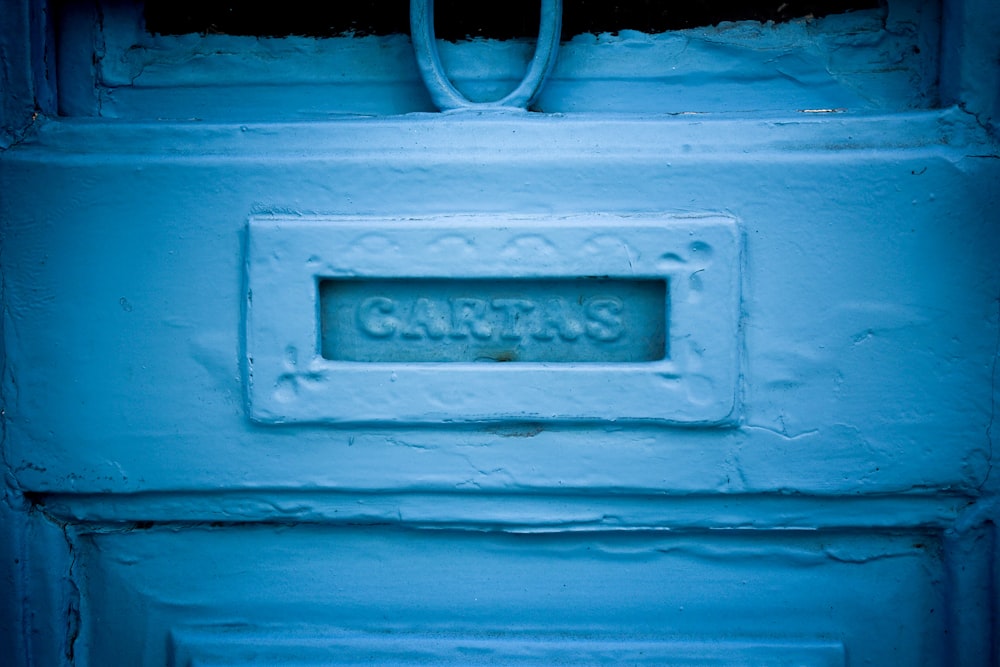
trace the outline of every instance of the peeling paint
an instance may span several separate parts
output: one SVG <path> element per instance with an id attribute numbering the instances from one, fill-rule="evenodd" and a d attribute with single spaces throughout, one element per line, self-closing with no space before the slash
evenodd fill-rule
<path id="1" fill-rule="evenodd" d="M 1 126 L 31 131 L 0 154 L 0 453 L 4 478 L 0 562 L 0 629 L 16 641 L 0 647 L 4 664 L 160 665 L 189 660 L 322 660 L 366 649 L 390 661 L 462 663 L 456 656 L 541 663 L 553 655 L 660 660 L 742 656 L 751 663 L 986 665 L 997 648 L 997 475 L 992 475 L 1000 351 L 999 155 L 993 128 L 996 66 L 981 66 L 995 41 L 997 14 L 980 1 L 893 0 L 888 9 L 777 25 L 739 23 L 673 33 L 584 35 L 567 42 L 534 113 L 431 113 L 405 38 L 251 40 L 211 34 L 168 38 L 146 35 L 127 2 L 61 26 L 60 115 L 40 103 L 35 118 L 4 102 Z M 534 280 L 531 309 L 587 313 L 547 282 L 595 278 L 663 283 L 654 309 L 616 292 L 612 304 L 651 311 L 670 343 L 646 360 L 579 353 L 521 358 L 513 327 L 489 365 L 438 354 L 433 341 L 474 332 L 448 306 L 437 329 L 426 313 L 493 280 L 505 291 Z M 319 281 L 369 281 L 386 300 L 418 283 L 392 344 L 421 335 L 425 356 L 323 357 Z M 478 40 L 440 46 L 450 76 L 471 95 L 493 96 L 522 66 L 525 44 Z M 536 320 L 528 334 L 570 345 L 586 333 Z M 500 305 L 489 322 L 498 329 L 520 310 Z M 456 293 L 435 292 L 435 281 L 454 281 Z M 13 43 L 5 23 L 0 51 Z"/>

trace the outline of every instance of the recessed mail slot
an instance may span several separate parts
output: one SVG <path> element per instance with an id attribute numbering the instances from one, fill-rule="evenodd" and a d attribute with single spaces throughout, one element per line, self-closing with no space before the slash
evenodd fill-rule
<path id="1" fill-rule="evenodd" d="M 391 362 L 637 362 L 665 359 L 666 281 L 578 278 L 574 279 L 358 280 L 323 279 L 319 284 L 322 357 L 336 361 Z"/>
<path id="2" fill-rule="evenodd" d="M 254 216 L 248 226 L 246 333 L 248 407 L 252 418 L 260 422 L 393 423 L 527 420 L 641 420 L 683 424 L 724 424 L 735 419 L 739 356 L 740 235 L 735 220 L 722 216 L 598 215 L 555 218 L 511 218 L 495 216 L 458 216 L 410 219 Z"/>

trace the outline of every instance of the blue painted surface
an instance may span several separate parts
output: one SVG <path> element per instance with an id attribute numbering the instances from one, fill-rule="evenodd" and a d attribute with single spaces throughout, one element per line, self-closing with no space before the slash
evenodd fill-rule
<path id="1" fill-rule="evenodd" d="M 993 470 L 1000 329 L 1000 168 L 994 136 L 996 11 L 983 2 L 906 2 L 888 10 L 773 26 L 743 24 L 664 35 L 582 36 L 565 45 L 537 106 L 550 113 L 432 113 L 404 38 L 313 41 L 138 36 L 129 7 L 107 11 L 100 57 L 75 58 L 96 21 L 81 9 L 63 19 L 57 117 L 44 101 L 37 22 L 2 29 L 2 46 L 26 76 L 8 78 L 13 100 L 40 99 L 40 112 L 5 100 L 0 179 L 4 503 L 0 574 L 0 659 L 6 664 L 147 665 L 393 662 L 401 664 L 581 664 L 673 661 L 677 664 L 998 664 L 996 476 Z M 666 282 L 667 361 L 494 364 L 336 361 L 321 355 L 319 279 L 444 281 L 567 280 L 595 275 Z M 522 73 L 526 45 L 477 42 L 442 47 L 442 58 L 462 93 L 492 96 Z M 316 61 L 328 56 L 354 78 L 333 83 Z M 684 366 L 658 376 L 686 344 Z M 37 5 L 12 4 L 28 18 Z"/>
<path id="2" fill-rule="evenodd" d="M 652 35 L 625 30 L 618 34 L 578 35 L 560 46 L 555 65 L 540 94 L 536 107 L 548 113 L 769 114 L 825 109 L 881 112 L 936 107 L 939 95 L 941 10 L 937 0 L 900 0 L 888 12 L 866 11 L 773 25 L 739 23 Z M 59 60 L 59 109 L 66 115 L 157 120 L 199 120 L 231 122 L 328 119 L 347 114 L 380 115 L 435 111 L 435 106 L 422 81 L 412 45 L 405 36 L 318 40 L 305 38 L 267 39 L 221 35 L 151 36 L 142 29 L 141 12 L 117 4 L 102 13 L 102 49 L 94 56 L 92 26 L 98 19 L 81 11 L 60 24 L 65 56 Z M 475 41 L 438 44 L 444 71 L 460 93 L 474 101 L 496 100 L 510 93 L 523 78 L 535 47 L 535 40 Z"/>
<path id="3" fill-rule="evenodd" d="M 432 100 L 440 111 L 496 109 L 511 110 L 524 110 L 536 102 L 555 64 L 560 42 L 562 11 L 562 0 L 542 0 L 540 10 L 539 33 L 535 48 L 525 74 L 514 90 L 497 100 L 472 102 L 454 87 L 443 67 L 434 31 L 434 0 L 412 0 L 410 6 L 410 33 L 418 68 Z"/>
<path id="4" fill-rule="evenodd" d="M 382 424 L 526 421 L 569 423 L 581 421 L 670 423 L 686 425 L 722 425 L 738 421 L 740 285 L 743 240 L 736 220 L 722 215 L 660 215 L 537 216 L 490 215 L 393 218 L 377 216 L 354 217 L 254 216 L 247 228 L 246 383 L 248 410 L 253 419 L 266 423 L 363 423 Z M 332 278 L 349 278 L 370 291 L 388 278 L 402 282 L 447 281 L 452 286 L 436 295 L 424 294 L 424 315 L 409 315 L 401 336 L 390 336 L 398 323 L 371 320 L 371 310 L 346 319 L 350 326 L 342 337 L 378 345 L 381 336 L 398 352 L 380 362 L 328 358 L 321 350 L 322 310 L 317 285 Z M 612 283 L 643 277 L 663 284 L 658 301 L 601 294 L 575 297 L 587 317 L 587 336 L 561 340 L 557 349 L 531 335 L 540 333 L 537 310 L 560 295 L 551 282 L 583 279 L 600 275 Z M 489 307 L 500 317 L 490 325 L 484 312 L 473 321 L 491 328 L 492 358 L 509 362 L 485 372 L 475 356 L 449 359 L 455 338 L 433 333 L 433 304 L 453 296 Z M 429 345 L 423 363 L 407 362 L 408 353 L 420 345 Z M 660 342 L 660 355 L 637 354 L 651 336 Z M 380 292 L 381 310 L 392 310 L 394 301 Z M 502 287 L 512 277 L 525 284 L 523 288 Z M 578 363 L 559 363 L 568 352 Z M 503 288 L 503 300 L 490 296 Z"/>

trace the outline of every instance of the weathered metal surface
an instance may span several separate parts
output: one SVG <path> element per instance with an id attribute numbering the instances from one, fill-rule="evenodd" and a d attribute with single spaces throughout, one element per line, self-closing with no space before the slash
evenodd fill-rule
<path id="1" fill-rule="evenodd" d="M 247 253 L 247 395 L 252 417 L 263 422 L 430 422 L 529 420 L 651 421 L 701 424 L 735 422 L 740 343 L 739 308 L 742 239 L 735 220 L 720 216 L 501 216 L 481 215 L 410 219 L 258 216 L 249 222 Z M 411 294 L 408 307 L 375 293 L 325 324 L 341 333 L 323 335 L 322 284 L 333 285 L 335 277 L 359 282 L 392 280 L 418 288 L 429 280 L 441 290 Z M 659 294 L 632 284 L 626 292 L 557 290 L 555 281 L 586 281 L 588 277 L 602 276 L 607 286 L 638 278 L 660 283 Z M 526 287 L 493 287 L 501 291 L 489 297 L 490 281 L 514 278 Z M 481 366 L 484 358 L 507 362 L 525 359 L 536 363 Z M 477 354 L 454 352 L 463 339 Z M 340 355 L 322 346 L 338 340 Z M 364 359 L 365 351 L 384 350 L 375 358 Z"/>
<path id="2" fill-rule="evenodd" d="M 442 65 L 434 30 L 434 0 L 411 0 L 410 11 L 411 38 L 419 70 L 434 104 L 440 111 L 483 109 L 525 109 L 537 100 L 547 79 L 555 65 L 560 42 L 562 11 L 562 0 L 541 0 L 539 33 L 534 52 L 523 77 L 514 89 L 496 101 L 474 102 L 465 97 L 449 80 Z"/>
<path id="3" fill-rule="evenodd" d="M 987 61 L 980 30 L 998 19 L 984 5 L 945 3 L 942 26 L 926 24 L 933 3 L 895 2 L 883 23 L 867 13 L 781 27 L 730 26 L 677 35 L 580 38 L 570 45 L 538 105 L 566 110 L 604 89 L 602 112 L 635 102 L 633 113 L 395 113 L 429 107 L 411 70 L 397 90 L 375 65 L 340 84 L 310 83 L 315 54 L 330 49 L 349 61 L 377 43 L 398 55 L 397 39 L 312 45 L 293 39 L 248 45 L 218 37 L 128 40 L 110 8 L 101 52 L 59 62 L 61 118 L 45 112 L 0 157 L 4 539 L 0 539 L 1 661 L 5 664 L 139 665 L 301 662 L 491 663 L 612 662 L 995 665 L 998 658 L 995 437 L 998 395 L 1000 166 L 992 126 L 994 92 L 976 89 L 969 68 Z M 646 314 L 637 329 L 652 345 L 612 356 L 586 333 L 608 334 L 618 304 Z M 479 348 L 444 347 L 488 329 L 520 336 L 531 360 L 482 363 Z M 486 43 L 453 46 L 470 67 L 517 69 L 511 46 Z M 697 64 L 696 73 L 642 72 L 680 38 Z M 291 80 L 286 96 L 260 77 L 266 52 Z M 373 117 L 314 117 L 330 98 Z M 927 49 L 938 33 L 964 50 L 941 61 Z M 23 132 L 32 122 L 13 106 L 3 120 Z M 215 121 L 156 119 L 177 118 L 204 107 Z M 884 61 L 903 41 L 922 50 Z M 217 87 L 220 72 L 233 72 L 233 86 Z M 681 101 L 664 92 L 683 82 Z M 587 303 L 606 301 L 590 320 Z"/>
<path id="4" fill-rule="evenodd" d="M 564 279 L 480 279 L 458 280 L 436 279 L 323 279 L 318 282 L 319 298 L 320 357 L 333 361 L 379 362 L 425 362 L 569 363 L 596 362 L 638 363 L 663 360 L 667 355 L 666 340 L 667 281 L 652 279 L 616 279 L 583 277 Z"/>

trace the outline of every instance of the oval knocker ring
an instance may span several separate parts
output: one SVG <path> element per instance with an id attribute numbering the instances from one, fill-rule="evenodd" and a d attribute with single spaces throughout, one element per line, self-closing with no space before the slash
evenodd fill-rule
<path id="1" fill-rule="evenodd" d="M 562 0 L 541 0 L 541 9 L 539 33 L 534 54 L 526 74 L 514 91 L 497 101 L 489 102 L 472 102 L 457 90 L 444 73 L 435 39 L 433 0 L 411 0 L 410 9 L 411 37 L 421 75 L 435 105 L 442 111 L 462 109 L 525 109 L 534 102 L 554 65 L 560 39 L 562 8 Z"/>

